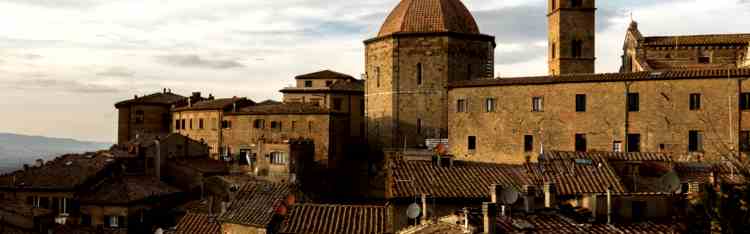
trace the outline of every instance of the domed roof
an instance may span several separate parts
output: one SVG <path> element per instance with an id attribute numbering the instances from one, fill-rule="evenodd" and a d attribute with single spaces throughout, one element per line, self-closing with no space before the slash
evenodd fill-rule
<path id="1" fill-rule="evenodd" d="M 399 33 L 415 33 L 438 32 L 451 32 L 471 34 L 480 34 L 479 29 L 473 17 L 469 11 L 460 0 L 402 0 L 390 14 L 382 26 L 377 37 L 381 37 Z"/>

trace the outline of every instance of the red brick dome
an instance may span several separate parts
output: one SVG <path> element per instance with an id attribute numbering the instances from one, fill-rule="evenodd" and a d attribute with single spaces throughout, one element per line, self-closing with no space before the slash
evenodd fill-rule
<path id="1" fill-rule="evenodd" d="M 387 36 L 392 34 L 407 33 L 453 32 L 471 34 L 480 34 L 479 29 L 473 17 L 469 11 L 460 0 L 402 0 L 390 14 L 382 26 L 377 37 Z"/>

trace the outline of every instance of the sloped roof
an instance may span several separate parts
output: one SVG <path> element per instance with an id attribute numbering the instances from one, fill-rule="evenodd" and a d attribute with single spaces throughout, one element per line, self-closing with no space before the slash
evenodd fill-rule
<path id="1" fill-rule="evenodd" d="M 615 170 L 611 166 L 603 156 L 596 154 L 577 152 L 551 151 L 546 153 L 539 159 L 539 163 L 531 163 L 526 165 L 529 172 L 533 173 L 537 184 L 542 185 L 549 183 L 554 183 L 558 195 L 569 195 L 599 193 L 606 192 L 611 186 L 613 193 L 625 193 L 627 192 Z"/>
<path id="2" fill-rule="evenodd" d="M 70 154 L 61 156 L 47 162 L 42 167 L 30 167 L 28 171 L 20 170 L 0 177 L 0 188 L 23 189 L 40 189 L 63 190 L 73 190 L 82 185 L 99 174 L 115 161 L 112 156 L 105 151 L 95 153 L 77 154 Z M 15 184 L 12 183 L 15 178 Z"/>
<path id="3" fill-rule="evenodd" d="M 149 176 L 126 176 L 109 179 L 96 188 L 83 194 L 80 199 L 82 203 L 107 204 L 116 204 L 125 205 L 137 202 L 141 202 L 148 198 L 172 195 L 181 192 L 180 190 Z"/>
<path id="4" fill-rule="evenodd" d="M 0 202 L 0 210 L 22 216 L 27 217 L 35 217 L 47 215 L 54 213 L 51 210 L 43 208 L 36 208 L 25 202 L 26 201 L 11 199 L 2 199 Z M 2 220 L 0 220 L 0 225 L 2 225 Z"/>
<path id="5" fill-rule="evenodd" d="M 324 70 L 316 72 L 315 72 L 296 76 L 295 79 L 355 79 L 352 76 L 345 74 L 329 70 Z"/>
<path id="6" fill-rule="evenodd" d="M 644 44 L 648 46 L 673 46 L 696 45 L 750 45 L 750 34 L 708 34 L 706 35 L 690 35 L 668 36 L 654 36 L 644 37 Z"/>
<path id="7" fill-rule="evenodd" d="M 290 207 L 290 210 L 283 223 L 280 233 L 300 233 L 333 234 L 343 233 L 354 234 L 373 234 L 392 233 L 387 230 L 387 224 L 390 220 L 387 214 L 388 210 L 387 206 L 355 205 L 339 205 L 317 204 L 297 204 Z"/>
<path id="8" fill-rule="evenodd" d="M 609 73 L 599 74 L 575 74 L 556 76 L 544 76 L 530 77 L 508 78 L 484 79 L 457 81 L 450 83 L 448 87 L 453 88 L 482 87 L 497 86 L 532 85 L 541 85 L 571 83 L 585 83 L 608 82 L 661 80 L 696 79 L 707 79 L 712 78 L 719 79 L 743 77 L 750 77 L 750 69 L 744 68 L 745 69 L 711 69 L 689 70 L 678 70 L 658 72 Z"/>
<path id="9" fill-rule="evenodd" d="M 639 152 L 587 152 L 587 154 L 594 155 L 605 158 L 609 161 L 653 161 L 672 162 L 673 160 L 672 156 L 668 154 L 664 153 Z"/>
<path id="10" fill-rule="evenodd" d="M 382 37 L 395 34 L 412 33 L 422 33 L 451 32 L 469 34 L 480 34 L 479 29 L 473 16 L 460 0 L 402 0 L 389 15 L 381 27 L 377 37 Z"/>
<path id="11" fill-rule="evenodd" d="M 329 109 L 319 106 L 308 103 L 280 103 L 282 104 L 259 105 L 249 106 L 241 109 L 237 112 L 231 113 L 227 113 L 227 115 L 260 115 L 293 114 L 328 114 L 332 113 Z"/>
<path id="12" fill-rule="evenodd" d="M 723 163 L 688 162 L 676 162 L 674 168 L 683 183 L 708 183 L 712 173 L 716 173 L 722 183 L 737 184 L 742 184 L 746 182 L 746 179 L 734 166 Z"/>
<path id="13" fill-rule="evenodd" d="M 230 205 L 227 211 L 219 217 L 218 221 L 264 228 L 269 225 L 276 214 L 275 207 L 285 200 L 292 192 L 291 184 L 279 183 L 275 183 L 264 181 L 255 181 L 248 183 L 241 187 L 236 199 Z"/>
<path id="14" fill-rule="evenodd" d="M 335 82 L 329 87 L 322 87 L 304 88 L 288 87 L 283 89 L 279 92 L 286 93 L 360 93 L 364 94 L 364 83 L 362 80 L 354 79 L 348 80 L 339 80 Z"/>
<path id="15" fill-rule="evenodd" d="M 524 166 L 516 165 L 483 163 L 462 161 L 455 161 L 452 167 L 439 167 L 430 161 L 417 161 L 393 160 L 390 169 L 393 177 L 387 182 L 390 190 L 389 198 L 411 198 L 425 194 L 435 198 L 449 198 L 484 199 L 489 197 L 490 185 L 499 184 L 506 186 L 513 186 L 519 189 L 532 182 L 525 172 Z"/>
<path id="16" fill-rule="evenodd" d="M 246 98 L 220 98 L 222 99 L 207 100 L 201 101 L 196 103 L 191 106 L 186 106 L 174 109 L 175 111 L 198 110 L 224 110 L 233 107 L 233 104 L 236 103 L 238 108 L 256 104 L 253 101 Z"/>
<path id="17" fill-rule="evenodd" d="M 114 105 L 118 108 L 122 107 L 136 104 L 149 105 L 160 105 L 169 106 L 185 99 L 186 97 L 168 92 L 160 92 L 156 93 L 119 102 Z"/>
<path id="18" fill-rule="evenodd" d="M 527 215 L 515 215 L 511 217 L 498 217 L 497 230 L 501 233 L 521 233 L 525 234 L 534 233 L 551 233 L 568 234 L 589 233 L 598 234 L 621 233 L 646 234 L 649 233 L 676 233 L 681 226 L 668 223 L 659 223 L 650 221 L 641 223 L 621 224 L 601 224 L 579 223 L 571 219 L 556 213 L 538 213 Z"/>
<path id="19" fill-rule="evenodd" d="M 179 220 L 177 224 L 174 232 L 168 232 L 174 234 L 221 234 L 221 224 L 213 218 L 212 218 L 207 214 L 195 213 L 191 213 L 189 212 Z"/>

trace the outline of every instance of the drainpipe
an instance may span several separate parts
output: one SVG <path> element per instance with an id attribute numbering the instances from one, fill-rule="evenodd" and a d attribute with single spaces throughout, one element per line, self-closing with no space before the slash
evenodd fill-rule
<path id="1" fill-rule="evenodd" d="M 629 99 L 630 87 L 631 83 L 629 82 L 625 82 L 625 100 L 624 107 L 625 105 L 624 111 L 625 109 L 624 130 L 624 141 L 623 139 L 624 144 L 623 147 L 622 152 L 628 152 L 629 147 L 630 143 L 628 138 L 629 132 Z"/>

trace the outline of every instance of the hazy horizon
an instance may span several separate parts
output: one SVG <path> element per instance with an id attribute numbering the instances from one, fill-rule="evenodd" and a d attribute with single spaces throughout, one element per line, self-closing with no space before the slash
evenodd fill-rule
<path id="1" fill-rule="evenodd" d="M 350 1 L 346 0 L 281 0 L 273 1 L 217 0 L 213 1 L 179 0 L 152 1 L 142 0 L 0 0 L 0 7 L 5 11 L 0 17 L 4 32 L 0 39 L 0 106 L 4 111 L 4 121 L 0 122 L 0 132 L 68 138 L 90 141 L 114 142 L 116 138 L 116 117 L 115 102 L 160 91 L 165 87 L 185 96 L 196 90 L 219 97 L 246 96 L 254 100 L 280 99 L 279 89 L 292 83 L 294 75 L 329 69 L 359 77 L 364 65 L 363 40 L 374 37 L 386 16 L 397 4 L 397 0 Z M 597 15 L 597 72 L 615 72 L 619 70 L 623 39 L 632 14 L 644 35 L 721 34 L 750 32 L 750 0 L 661 0 L 607 1 L 599 0 Z M 463 0 L 476 19 L 483 34 L 495 35 L 497 44 L 495 62 L 496 77 L 546 74 L 547 29 L 545 0 Z"/>

